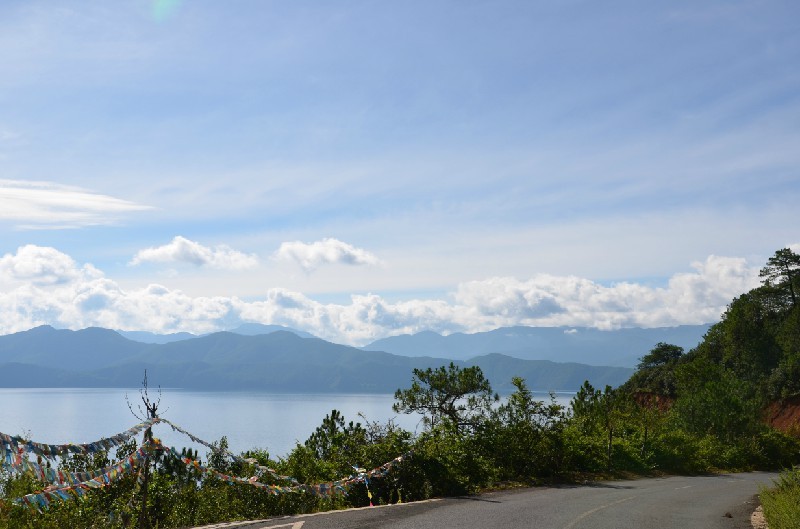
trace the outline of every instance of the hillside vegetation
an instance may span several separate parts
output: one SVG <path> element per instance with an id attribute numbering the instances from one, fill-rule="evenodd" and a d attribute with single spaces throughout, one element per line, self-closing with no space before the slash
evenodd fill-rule
<path id="1" fill-rule="evenodd" d="M 628 391 L 641 391 L 677 399 L 680 406 L 689 405 L 687 399 L 694 394 L 714 393 L 750 406 L 762 409 L 770 402 L 791 397 L 800 394 L 800 306 L 797 301 L 800 294 L 800 256 L 787 248 L 778 251 L 761 271 L 762 285 L 734 299 L 730 304 L 719 322 L 711 327 L 700 344 L 688 353 L 668 344 L 660 344 L 649 354 L 643 357 L 635 374 L 623 387 Z M 725 387 L 730 385 L 738 388 L 733 396 Z"/>
<path id="2" fill-rule="evenodd" d="M 422 412 L 426 428 L 416 436 L 392 424 L 347 421 L 334 409 L 304 443 L 297 445 L 285 459 L 272 460 L 266 450 L 254 450 L 246 455 L 306 484 L 326 482 L 354 473 L 354 467 L 375 468 L 404 453 L 408 456 L 381 476 L 351 486 L 347 495 L 317 495 L 301 490 L 272 495 L 247 484 L 228 484 L 214 476 L 188 471 L 167 454 L 154 459 L 147 494 L 150 500 L 147 510 L 141 510 L 143 492 L 136 488 L 136 476 L 126 477 L 112 487 L 93 492 L 80 502 L 63 502 L 40 514 L 10 505 L 6 500 L 43 488 L 46 484 L 29 474 L 0 473 L 0 491 L 7 502 L 0 504 L 0 527 L 124 527 L 125 520 L 138 519 L 145 526 L 167 528 L 378 503 L 390 503 L 473 492 L 491 486 L 566 481 L 634 473 L 697 473 L 722 470 L 781 469 L 800 462 L 799 430 L 777 431 L 764 421 L 764 410 L 770 402 L 800 393 L 800 308 L 796 302 L 800 284 L 800 256 L 785 248 L 770 259 L 762 271 L 763 285 L 733 300 L 719 323 L 711 327 L 702 342 L 688 353 L 675 344 L 661 343 L 644 352 L 635 374 L 623 386 L 596 388 L 586 381 L 567 410 L 553 401 L 536 401 L 523 378 L 512 377 L 513 392 L 501 402 L 480 366 L 444 365 L 413 369 L 410 384 L 394 393 L 396 413 Z M 228 475 L 251 477 L 254 468 L 210 452 L 204 464 Z M 84 469 L 101 467 L 109 461 L 106 453 L 70 456 L 61 466 Z M 134 451 L 135 445 L 121 448 L 118 458 Z"/>

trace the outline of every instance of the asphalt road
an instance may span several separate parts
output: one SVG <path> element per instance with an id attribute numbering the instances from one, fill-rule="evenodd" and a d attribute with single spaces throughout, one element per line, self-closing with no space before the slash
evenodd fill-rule
<path id="1" fill-rule="evenodd" d="M 335 512 L 279 518 L 246 524 L 226 525 L 230 527 L 253 529 L 483 529 L 491 528 L 586 529 L 750 529 L 750 515 L 755 508 L 755 498 L 760 484 L 769 485 L 776 474 L 760 472 L 709 476 L 652 478 L 598 483 L 580 486 L 544 487 L 489 493 L 476 496 Z"/>

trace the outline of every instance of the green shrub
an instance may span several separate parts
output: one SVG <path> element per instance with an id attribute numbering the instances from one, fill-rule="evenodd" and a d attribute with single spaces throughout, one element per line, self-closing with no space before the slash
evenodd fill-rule
<path id="1" fill-rule="evenodd" d="M 773 488 L 762 489 L 760 497 L 766 519 L 770 529 L 800 529 L 800 468 L 796 468 L 780 475 Z"/>
<path id="2" fill-rule="evenodd" d="M 709 470 L 709 464 L 702 456 L 699 440 L 683 430 L 675 429 L 666 432 L 651 441 L 653 451 L 652 460 L 654 467 L 659 470 L 684 474 L 698 474 Z"/>

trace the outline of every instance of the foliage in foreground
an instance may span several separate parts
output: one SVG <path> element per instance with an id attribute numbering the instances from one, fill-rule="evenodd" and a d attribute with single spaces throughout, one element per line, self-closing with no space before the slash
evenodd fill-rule
<path id="1" fill-rule="evenodd" d="M 517 391 L 496 405 L 490 397 L 485 405 L 456 411 L 470 416 L 439 417 L 417 437 L 393 424 L 348 422 L 334 409 L 305 443 L 297 445 L 286 458 L 271 460 L 267 451 L 257 450 L 243 454 L 309 484 L 328 481 L 353 473 L 353 466 L 371 469 L 410 451 L 414 455 L 383 478 L 369 480 L 370 499 L 363 484 L 353 486 L 347 496 L 321 497 L 296 492 L 274 496 L 248 485 L 231 484 L 203 475 L 164 455 L 156 459 L 149 487 L 147 518 L 151 527 L 170 528 L 351 507 L 411 501 L 437 496 L 465 494 L 500 483 L 542 483 L 624 472 L 647 473 L 653 471 L 696 473 L 719 469 L 773 468 L 797 462 L 800 446 L 796 440 L 756 423 L 735 421 L 736 435 L 710 424 L 702 429 L 697 421 L 706 421 L 711 407 L 730 401 L 731 410 L 745 409 L 737 402 L 734 387 L 722 381 L 713 388 L 724 393 L 714 399 L 700 391 L 692 402 L 663 413 L 638 404 L 626 393 L 610 388 L 596 389 L 587 383 L 576 396 L 570 414 L 552 398 L 548 403 L 535 399 L 521 378 L 513 381 Z M 137 527 L 140 505 L 134 475 L 105 489 L 91 492 L 83 499 L 56 504 L 42 515 L 0 503 L 0 528 Z M 45 488 L 29 476 L 11 476 L 0 473 L 0 496 L 6 500 Z M 221 472 L 242 477 L 253 475 L 253 469 L 210 453 L 205 463 Z M 109 463 L 105 453 L 87 457 L 74 456 L 61 464 L 75 470 L 98 468 Z M 447 387 L 422 387 L 436 397 Z M 132 443 L 115 455 L 118 459 L 136 448 Z M 491 387 L 481 389 L 491 395 Z"/>
<path id="2" fill-rule="evenodd" d="M 690 403 L 662 412 L 643 406 L 618 388 L 595 389 L 588 383 L 576 394 L 570 414 L 553 399 L 548 402 L 535 399 L 523 380 L 515 378 L 516 391 L 498 405 L 489 397 L 482 406 L 459 408 L 452 420 L 441 415 L 416 437 L 391 423 L 349 422 L 334 409 L 304 444 L 298 444 L 285 459 L 271 460 L 267 451 L 257 450 L 242 454 L 310 484 L 332 480 L 353 473 L 353 467 L 373 468 L 409 451 L 414 455 L 380 479 L 369 480 L 369 494 L 363 483 L 352 487 L 347 496 L 318 497 L 308 493 L 269 494 L 247 485 L 226 483 L 214 477 L 205 476 L 166 456 L 156 458 L 148 490 L 149 502 L 146 517 L 150 527 L 182 527 L 358 506 L 412 501 L 437 496 L 464 494 L 502 483 L 535 483 L 573 480 L 590 476 L 656 472 L 696 473 L 722 469 L 774 468 L 798 462 L 799 442 L 763 425 L 739 420 L 725 426 L 736 427 L 734 435 L 712 423 L 703 428 L 699 426 L 709 418 L 709 409 L 728 402 L 733 410 L 742 410 L 736 387 L 721 379 L 709 396 L 697 389 Z M 41 515 L 3 504 L 0 508 L 0 528 L 136 527 L 141 503 L 133 475 L 104 490 L 93 491 L 83 499 L 57 504 Z M 7 500 L 45 487 L 30 477 L 0 474 L 0 492 Z M 254 469 L 210 453 L 205 464 L 228 475 L 251 476 Z M 75 470 L 98 468 L 109 463 L 105 453 L 86 457 L 74 456 L 61 464 Z M 444 403 L 452 386 L 422 385 L 420 390 Z M 121 448 L 117 459 L 136 449 L 133 444 Z M 479 392 L 491 396 L 491 388 L 480 385 Z"/>
<path id="3" fill-rule="evenodd" d="M 781 473 L 773 488 L 762 489 L 760 497 L 765 517 L 770 529 L 798 529 L 800 525 L 800 467 Z"/>

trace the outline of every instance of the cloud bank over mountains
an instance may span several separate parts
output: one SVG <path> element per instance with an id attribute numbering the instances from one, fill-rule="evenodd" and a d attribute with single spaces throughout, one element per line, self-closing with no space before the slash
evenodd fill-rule
<path id="1" fill-rule="evenodd" d="M 385 336 L 431 329 L 441 333 L 482 331 L 504 326 L 583 326 L 607 329 L 626 327 L 654 327 L 715 322 L 732 298 L 758 285 L 759 266 L 738 257 L 709 256 L 705 261 L 694 263 L 692 272 L 674 274 L 665 286 L 656 287 L 630 282 L 603 285 L 581 277 L 537 274 L 529 278 L 495 277 L 460 283 L 445 299 L 415 299 L 393 302 L 377 294 L 352 294 L 349 303 L 321 303 L 301 293 L 272 287 L 260 297 L 246 301 L 237 297 L 192 297 L 179 290 L 153 283 L 143 288 L 125 288 L 89 263 L 81 264 L 55 248 L 27 245 L 0 258 L 0 333 L 16 332 L 43 324 L 76 329 L 90 326 L 167 333 L 181 331 L 201 333 L 227 329 L 246 321 L 290 326 L 339 343 L 360 345 Z M 225 248 L 210 249 L 178 237 L 171 244 L 137 253 L 138 260 L 184 261 L 200 265 L 241 264 L 256 258 Z M 319 246 L 300 244 L 289 248 L 306 249 L 311 267 L 338 260 L 315 256 Z M 334 239 L 325 239 L 332 247 L 359 250 Z"/>

